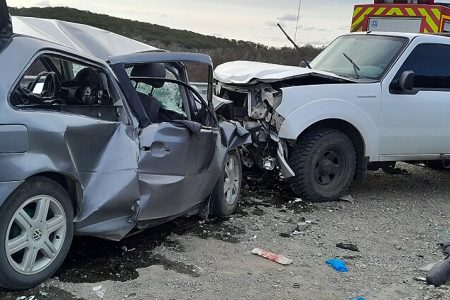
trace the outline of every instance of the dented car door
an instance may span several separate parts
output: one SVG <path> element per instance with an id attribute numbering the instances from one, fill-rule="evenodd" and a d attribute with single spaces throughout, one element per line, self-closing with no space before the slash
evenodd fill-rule
<path id="1" fill-rule="evenodd" d="M 211 192 L 220 169 L 218 158 L 219 135 L 217 130 L 207 129 L 201 129 L 197 132 L 193 132 L 183 125 L 175 122 L 165 122 L 158 124 L 153 124 L 142 130 L 140 137 L 140 155 L 138 170 L 141 191 L 139 221 L 163 218 L 180 214 L 185 212 L 197 204 L 202 203 Z"/>
<path id="2" fill-rule="evenodd" d="M 119 80 L 136 115 L 140 115 L 138 175 L 141 195 L 138 207 L 137 221 L 142 227 L 146 227 L 146 221 L 161 221 L 187 213 L 203 202 L 213 190 L 221 172 L 223 157 L 223 150 L 220 131 L 218 125 L 212 126 L 206 126 L 193 119 L 188 94 L 192 92 L 185 82 L 187 77 L 174 78 L 157 78 L 154 70 L 164 65 L 178 64 L 178 60 L 189 59 L 181 54 L 158 52 L 148 52 L 113 58 L 109 61 Z M 169 83 L 176 84 L 180 87 L 180 101 L 184 101 L 182 105 L 167 105 L 167 92 L 158 94 L 157 90 Z M 139 90 L 139 83 L 151 85 L 146 92 Z M 141 74 L 146 69 L 152 74 L 146 77 Z M 135 66 L 140 66 L 143 71 L 135 71 Z M 156 102 L 157 110 L 153 109 Z M 164 84 L 157 84 L 158 80 Z"/>

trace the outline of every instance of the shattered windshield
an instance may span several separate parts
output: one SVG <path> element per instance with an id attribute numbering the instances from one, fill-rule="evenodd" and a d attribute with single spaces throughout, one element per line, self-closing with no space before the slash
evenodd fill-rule
<path id="1" fill-rule="evenodd" d="M 317 70 L 329 72 L 342 76 L 357 79 L 364 79 L 377 80 L 381 78 L 384 73 L 407 43 L 408 39 L 400 37 L 395 37 L 371 35 L 346 35 L 338 38 L 311 62 L 311 67 Z"/>

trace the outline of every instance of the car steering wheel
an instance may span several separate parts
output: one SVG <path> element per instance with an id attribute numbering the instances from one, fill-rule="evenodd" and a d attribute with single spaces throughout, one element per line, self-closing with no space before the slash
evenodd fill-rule
<path id="1" fill-rule="evenodd" d="M 55 72 L 48 72 L 45 77 L 43 88 L 41 93 L 41 97 L 45 98 L 56 99 L 59 93 L 60 85 L 60 83 L 58 78 Z"/>

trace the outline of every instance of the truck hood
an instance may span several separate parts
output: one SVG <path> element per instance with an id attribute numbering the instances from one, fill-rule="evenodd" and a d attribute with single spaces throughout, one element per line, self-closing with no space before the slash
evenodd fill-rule
<path id="1" fill-rule="evenodd" d="M 273 64 L 248 61 L 234 61 L 219 65 L 215 70 L 214 74 L 214 78 L 220 82 L 227 84 L 240 84 L 245 85 L 259 83 L 272 83 L 286 80 L 314 75 L 320 77 L 332 79 L 344 82 L 354 82 L 348 78 L 342 77 L 332 73 L 299 67 Z"/>

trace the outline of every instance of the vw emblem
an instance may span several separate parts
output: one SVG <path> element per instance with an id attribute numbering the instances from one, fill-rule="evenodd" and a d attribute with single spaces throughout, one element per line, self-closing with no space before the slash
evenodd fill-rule
<path id="1" fill-rule="evenodd" d="M 34 241 L 37 241 L 41 239 L 43 231 L 42 233 L 42 229 L 38 228 L 33 232 L 33 233 L 32 237 Z"/>

